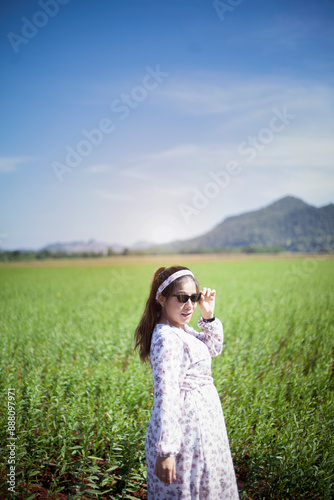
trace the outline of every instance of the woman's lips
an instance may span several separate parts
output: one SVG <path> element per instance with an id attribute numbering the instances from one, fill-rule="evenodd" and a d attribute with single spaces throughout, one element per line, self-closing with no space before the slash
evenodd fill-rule
<path id="1" fill-rule="evenodd" d="M 180 313 L 183 315 L 181 316 L 188 317 L 192 315 L 192 312 L 187 312 L 189 313 Z"/>

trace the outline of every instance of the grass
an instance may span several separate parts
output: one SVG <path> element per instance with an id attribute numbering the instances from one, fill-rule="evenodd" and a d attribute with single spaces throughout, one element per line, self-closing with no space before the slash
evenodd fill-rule
<path id="1" fill-rule="evenodd" d="M 1 354 L 0 358 L 1 432 L 0 493 L 7 495 L 6 473 L 8 475 L 7 390 L 15 387 L 16 405 L 16 498 L 86 498 L 145 498 L 145 471 L 144 438 L 152 403 L 152 385 L 150 367 L 139 363 L 138 355 L 133 353 L 133 333 L 144 307 L 152 274 L 157 265 L 147 264 L 110 267 L 0 267 Z M 334 397 L 333 261 L 310 258 L 296 260 L 259 260 L 191 262 L 190 266 L 202 285 L 217 288 L 216 314 L 224 322 L 225 338 L 223 355 L 213 360 L 213 375 L 223 406 L 241 497 L 245 499 L 331 499 L 334 494 Z M 195 327 L 199 314 L 198 310 L 191 324 Z M 188 265 L 184 255 L 181 264 Z"/>

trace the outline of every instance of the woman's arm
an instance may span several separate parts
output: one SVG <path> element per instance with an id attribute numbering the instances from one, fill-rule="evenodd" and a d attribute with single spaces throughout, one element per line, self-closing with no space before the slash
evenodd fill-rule
<path id="1" fill-rule="evenodd" d="M 205 322 L 203 318 L 198 319 L 198 325 L 201 330 L 203 330 L 203 333 L 195 333 L 195 336 L 204 342 L 207 346 L 212 358 L 221 354 L 223 349 L 223 326 L 220 320 L 216 318 L 211 322 Z"/>
<path id="2" fill-rule="evenodd" d="M 199 304 L 200 309 L 203 317 L 198 322 L 198 326 L 205 333 L 201 334 L 196 334 L 196 337 L 205 342 L 212 357 L 218 356 L 222 352 L 223 342 L 223 326 L 219 319 L 214 317 L 216 291 L 209 288 L 204 287 L 201 292 L 202 294 Z"/>
<path id="3" fill-rule="evenodd" d="M 165 326 L 159 331 L 157 336 L 151 346 L 150 360 L 152 368 L 154 397 L 154 424 L 156 431 L 155 452 L 156 456 L 155 473 L 159 479 L 167 484 L 172 484 L 172 479 L 176 479 L 176 466 L 175 457 L 179 451 L 181 439 L 181 430 L 179 422 L 179 417 L 181 409 L 180 386 L 185 374 L 186 365 L 184 349 L 184 344 L 169 326 Z"/>
<path id="4" fill-rule="evenodd" d="M 156 431 L 155 456 L 166 457 L 175 456 L 179 451 L 181 439 L 181 429 L 179 423 L 179 417 L 181 409 L 180 390 L 180 386 L 185 375 L 186 365 L 184 345 L 177 335 L 173 332 L 173 328 L 166 325 L 160 330 L 151 347 L 150 360 L 152 368 L 154 399 L 154 426 Z"/>

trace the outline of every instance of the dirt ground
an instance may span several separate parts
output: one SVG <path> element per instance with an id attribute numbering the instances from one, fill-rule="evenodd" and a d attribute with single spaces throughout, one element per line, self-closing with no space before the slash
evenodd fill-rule
<path id="1" fill-rule="evenodd" d="M 193 254 L 161 255 L 129 256 L 117 256 L 90 258 L 78 258 L 60 259 L 36 260 L 28 262 L 5 262 L 0 263 L 0 267 L 56 267 L 115 266 L 138 265 L 160 265 L 164 266 L 175 265 L 183 265 L 183 263 L 227 262 L 240 261 L 261 261 L 306 259 L 329 260 L 333 259 L 334 255 L 322 254 L 296 253 L 287 252 L 276 254 L 250 254 L 242 253 L 238 254 L 234 253 L 227 254 Z"/>

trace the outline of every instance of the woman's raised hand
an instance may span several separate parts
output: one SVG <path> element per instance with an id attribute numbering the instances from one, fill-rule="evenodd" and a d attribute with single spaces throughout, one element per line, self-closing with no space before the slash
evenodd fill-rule
<path id="1" fill-rule="evenodd" d="M 201 297 L 199 301 L 199 305 L 202 315 L 203 319 L 209 319 L 213 317 L 214 316 L 215 300 L 216 291 L 209 288 L 204 287 L 201 291 Z"/>
<path id="2" fill-rule="evenodd" d="M 167 484 L 172 484 L 172 479 L 176 479 L 176 463 L 174 457 L 157 457 L 155 467 L 155 473 L 158 478 L 163 482 Z"/>

